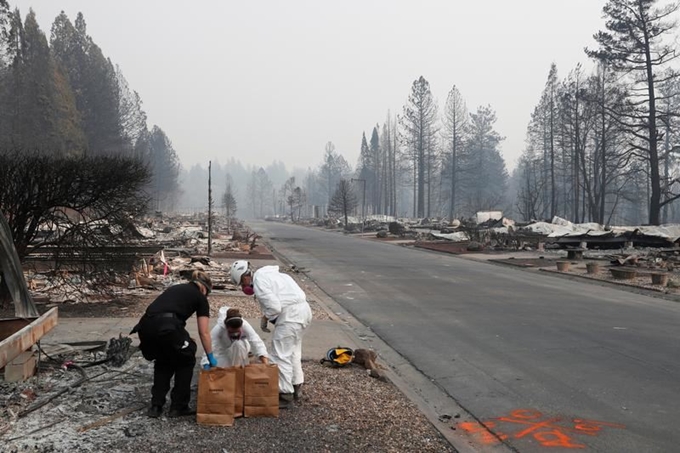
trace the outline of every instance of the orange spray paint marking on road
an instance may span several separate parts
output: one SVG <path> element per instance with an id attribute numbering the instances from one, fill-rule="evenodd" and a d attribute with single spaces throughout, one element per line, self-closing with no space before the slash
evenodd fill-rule
<path id="1" fill-rule="evenodd" d="M 597 436 L 605 428 L 625 429 L 624 425 L 600 421 L 576 418 L 566 422 L 560 417 L 546 417 L 539 411 L 532 409 L 519 409 L 513 411 L 508 415 L 481 422 L 462 422 L 458 424 L 459 428 L 475 437 L 479 442 L 485 445 L 493 445 L 507 439 L 517 439 L 532 438 L 544 447 L 554 447 L 574 449 L 584 449 L 588 447 L 573 438 L 577 435 Z M 508 434 L 508 429 L 518 425 L 524 429 Z M 499 430 L 502 425 L 505 429 L 503 431 Z"/>
<path id="2" fill-rule="evenodd" d="M 603 427 L 608 427 L 620 429 L 625 429 L 625 425 L 592 420 L 577 419 L 572 420 L 575 424 L 574 429 L 582 434 L 596 435 L 600 432 Z"/>
<path id="3" fill-rule="evenodd" d="M 494 422 L 490 421 L 483 424 L 476 422 L 462 422 L 458 424 L 458 427 L 469 433 L 474 435 L 478 440 L 481 443 L 485 445 L 491 445 L 500 443 L 503 440 L 507 439 L 507 435 L 497 433 L 494 429 L 496 425 Z"/>

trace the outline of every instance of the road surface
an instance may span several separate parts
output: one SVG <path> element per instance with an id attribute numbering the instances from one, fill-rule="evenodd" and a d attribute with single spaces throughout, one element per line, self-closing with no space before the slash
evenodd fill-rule
<path id="1" fill-rule="evenodd" d="M 680 452 L 680 304 L 596 285 L 428 252 L 344 235 L 339 233 L 269 222 L 251 224 L 280 253 L 298 266 L 308 269 L 310 277 L 333 298 L 495 433 L 496 439 L 471 423 L 458 428 L 470 431 L 479 444 L 491 445 L 501 440 L 519 452 L 581 450 L 604 452 Z"/>

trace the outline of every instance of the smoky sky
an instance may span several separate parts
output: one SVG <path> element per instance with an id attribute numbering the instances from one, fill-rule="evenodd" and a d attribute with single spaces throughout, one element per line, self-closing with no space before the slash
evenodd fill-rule
<path id="1" fill-rule="evenodd" d="M 524 148 L 527 124 L 542 91 L 551 63 L 556 63 L 561 78 L 582 62 L 587 70 L 592 67 L 582 49 L 593 44 L 592 35 L 603 26 L 601 10 L 605 0 L 463 0 L 302 1 L 298 0 L 230 1 L 121 0 L 115 1 L 71 0 L 10 0 L 11 6 L 20 8 L 24 18 L 31 6 L 48 38 L 52 21 L 62 9 L 73 21 L 79 11 L 84 14 L 90 35 L 112 61 L 120 66 L 132 88 L 141 95 L 150 123 L 165 129 L 185 167 L 215 159 L 222 163 L 233 157 L 247 164 L 266 165 L 278 159 L 289 167 L 316 167 L 321 161 L 325 143 L 331 140 L 352 165 L 356 165 L 363 131 L 369 136 L 373 127 L 384 122 L 388 112 L 401 113 L 414 79 L 425 76 L 442 111 L 448 91 L 456 84 L 471 112 L 481 105 L 491 105 L 497 112 L 496 130 L 506 138 L 500 147 L 510 169 Z"/>

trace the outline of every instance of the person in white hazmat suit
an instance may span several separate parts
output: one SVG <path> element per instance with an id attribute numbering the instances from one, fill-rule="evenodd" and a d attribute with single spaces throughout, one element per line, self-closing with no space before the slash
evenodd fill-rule
<path id="1" fill-rule="evenodd" d="M 252 326 L 242 316 L 238 309 L 226 307 L 220 307 L 217 322 L 211 331 L 211 337 L 214 357 L 219 367 L 244 366 L 249 363 L 249 355 L 252 351 L 254 356 L 258 358 L 261 363 L 268 364 L 268 356 L 265 344 Z M 202 366 L 208 365 L 208 360 L 205 355 L 201 362 Z"/>
<path id="2" fill-rule="evenodd" d="M 255 271 L 248 261 L 240 260 L 233 263 L 231 269 L 231 277 L 233 282 L 241 287 L 245 294 L 254 295 L 264 315 L 262 328 L 266 329 L 268 321 L 275 326 L 272 336 L 272 346 L 270 350 L 270 358 L 279 368 L 279 378 L 280 406 L 285 408 L 295 399 L 299 399 L 304 378 L 301 361 L 302 355 L 302 338 L 312 319 L 312 313 L 304 292 L 290 275 L 279 272 L 279 266 L 265 266 Z"/>

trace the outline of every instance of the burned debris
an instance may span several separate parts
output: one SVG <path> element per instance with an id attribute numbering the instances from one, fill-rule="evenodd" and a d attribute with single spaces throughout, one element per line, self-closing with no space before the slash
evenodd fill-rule
<path id="1" fill-rule="evenodd" d="M 403 246 L 420 248 L 442 252 L 468 255 L 475 258 L 512 264 L 516 266 L 559 271 L 601 280 L 610 280 L 665 292 L 674 292 L 680 281 L 680 225 L 644 226 L 613 226 L 590 223 L 576 224 L 556 216 L 549 222 L 539 221 L 519 223 L 504 216 L 501 211 L 482 211 L 470 218 L 450 220 L 443 218 L 410 219 L 385 216 L 366 216 L 363 222 L 363 234 L 359 233 L 362 223 L 360 218 L 349 217 L 349 227 L 343 231 L 376 240 L 393 242 Z M 330 217 L 312 224 L 327 229 L 341 228 L 340 222 Z"/>

